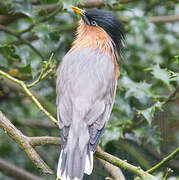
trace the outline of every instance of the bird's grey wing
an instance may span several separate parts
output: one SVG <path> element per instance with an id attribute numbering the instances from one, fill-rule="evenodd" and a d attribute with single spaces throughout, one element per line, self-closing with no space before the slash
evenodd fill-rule
<path id="1" fill-rule="evenodd" d="M 90 136 L 89 145 L 90 151 L 91 149 L 94 153 L 95 152 L 99 141 L 102 134 L 103 134 L 105 126 L 108 121 L 109 120 L 113 105 L 114 99 L 114 90 L 115 84 L 114 86 L 115 81 L 114 76 L 109 83 L 104 96 L 91 107 L 90 110 L 86 116 L 86 119 L 88 119 L 88 128 Z"/>
<path id="2" fill-rule="evenodd" d="M 114 65 L 110 57 L 107 53 L 102 53 L 97 50 L 93 50 L 88 48 L 85 48 L 68 53 L 64 58 L 60 66 L 59 71 L 57 75 L 57 109 L 59 124 L 61 131 L 62 147 L 63 149 L 66 145 L 70 128 L 72 124 L 74 112 L 78 114 L 80 120 L 75 120 L 77 121 L 73 128 L 77 130 L 77 133 L 83 132 L 80 126 L 83 122 L 87 128 L 87 132 L 84 132 L 83 136 L 79 134 L 79 143 L 89 143 L 91 150 L 95 151 L 97 145 L 106 123 L 109 119 L 113 105 L 115 75 L 114 70 Z"/>
<path id="3" fill-rule="evenodd" d="M 94 153 L 95 152 L 99 141 L 102 134 L 103 134 L 104 130 L 106 124 L 109 119 L 110 113 L 111 113 L 112 105 L 113 104 L 105 104 L 104 110 L 99 116 L 94 123 L 90 124 L 88 128 L 89 130 L 90 138 L 89 145 L 90 151 L 91 149 Z"/>

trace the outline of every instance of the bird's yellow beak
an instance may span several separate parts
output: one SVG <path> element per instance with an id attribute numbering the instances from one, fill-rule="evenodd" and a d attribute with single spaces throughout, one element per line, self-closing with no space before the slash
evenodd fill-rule
<path id="1" fill-rule="evenodd" d="M 84 10 L 81 9 L 77 7 L 71 6 L 71 7 L 74 11 L 80 15 L 82 15 L 84 11 Z"/>

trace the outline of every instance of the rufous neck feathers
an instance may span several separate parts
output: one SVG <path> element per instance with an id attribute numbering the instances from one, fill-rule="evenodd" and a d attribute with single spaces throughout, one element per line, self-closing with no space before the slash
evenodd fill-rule
<path id="1" fill-rule="evenodd" d="M 77 33 L 76 38 L 72 45 L 71 51 L 81 48 L 88 48 L 97 49 L 101 51 L 102 52 L 106 52 L 110 53 L 110 55 L 114 56 L 114 49 L 113 45 L 112 40 L 108 34 L 102 28 L 98 26 L 90 26 L 86 24 L 85 23 L 82 19 L 79 22 L 79 26 L 77 30 Z"/>

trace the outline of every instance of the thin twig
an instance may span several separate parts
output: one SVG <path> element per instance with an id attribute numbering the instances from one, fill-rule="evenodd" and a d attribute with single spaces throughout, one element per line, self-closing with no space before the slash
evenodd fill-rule
<path id="1" fill-rule="evenodd" d="M 164 175 L 163 180 L 166 180 L 168 178 L 169 174 L 173 172 L 174 171 L 170 168 L 167 168 L 166 174 Z"/>
<path id="2" fill-rule="evenodd" d="M 17 79 L 18 78 L 15 78 L 10 75 L 6 73 L 1 70 L 0 71 L 0 75 L 5 76 L 3 77 L 7 78 L 12 81 L 18 84 L 23 88 L 26 93 L 32 100 L 43 113 L 51 120 L 52 120 L 53 123 L 57 124 L 57 120 L 45 109 L 35 97 L 28 88 L 26 84 L 22 81 Z"/>
<path id="3" fill-rule="evenodd" d="M 167 155 L 161 152 L 160 153 L 154 148 L 152 148 L 152 146 L 148 144 L 149 145 L 146 145 L 144 146 L 144 150 L 148 153 L 149 153 L 150 156 L 154 158 L 159 162 L 164 158 L 167 156 Z M 168 164 L 172 169 L 176 169 L 179 173 L 179 160 L 174 159 L 170 161 L 169 160 Z"/>
<path id="4" fill-rule="evenodd" d="M 165 164 L 172 159 L 174 159 L 179 153 L 179 147 L 176 149 L 170 154 L 166 157 L 160 162 L 150 169 L 146 171 L 149 173 L 152 173 L 159 169 L 159 168 Z"/>
<path id="5" fill-rule="evenodd" d="M 177 86 L 175 90 L 174 89 L 173 94 L 172 92 L 164 102 L 164 104 L 166 104 L 170 102 L 176 95 L 179 90 L 179 86 Z"/>
<path id="6" fill-rule="evenodd" d="M 53 66 L 51 70 L 49 70 L 51 71 L 47 73 L 47 71 L 50 65 L 51 65 L 52 59 L 54 54 L 52 53 L 50 57 L 48 62 L 46 62 L 46 63 L 43 69 L 42 69 L 40 74 L 36 81 L 35 81 L 32 83 L 26 86 L 28 87 L 26 88 L 30 88 L 34 86 L 39 83 L 42 79 L 45 79 L 50 72 L 55 68 L 55 64 L 53 64 Z"/>

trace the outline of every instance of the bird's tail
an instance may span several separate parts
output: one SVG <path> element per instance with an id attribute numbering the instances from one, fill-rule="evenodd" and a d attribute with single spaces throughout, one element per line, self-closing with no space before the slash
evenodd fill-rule
<path id="1" fill-rule="evenodd" d="M 79 147 L 79 143 L 77 142 L 76 146 L 74 148 L 72 147 L 67 148 L 66 153 L 65 150 L 62 150 L 59 158 L 57 173 L 57 178 L 60 180 L 82 180 L 83 176 L 84 173 L 89 174 L 87 175 L 91 174 L 93 167 L 93 151 L 90 150 L 88 145 L 85 147 L 83 152 L 81 152 Z M 74 141 L 73 144 L 75 144 Z"/>

